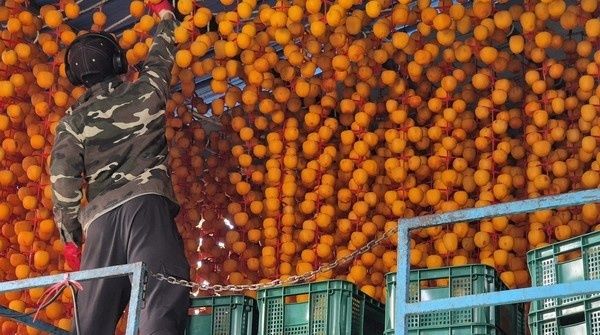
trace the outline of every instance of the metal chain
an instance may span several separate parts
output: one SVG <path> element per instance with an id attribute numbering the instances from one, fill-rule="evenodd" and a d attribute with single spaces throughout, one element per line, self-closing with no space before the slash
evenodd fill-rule
<path id="1" fill-rule="evenodd" d="M 390 237 L 398 231 L 398 227 L 396 226 L 387 231 L 379 237 L 370 241 L 365 245 L 346 256 L 329 263 L 323 264 L 317 269 L 301 275 L 293 275 L 283 279 L 276 279 L 269 282 L 263 283 L 240 285 L 218 285 L 202 284 L 195 282 L 177 278 L 161 273 L 154 273 L 150 271 L 150 275 L 159 281 L 165 281 L 171 284 L 190 288 L 195 293 L 202 291 L 212 291 L 216 293 L 229 291 L 230 292 L 255 291 L 268 288 L 308 281 L 316 277 L 317 275 L 334 269 L 341 265 L 345 264 L 375 247 Z"/>

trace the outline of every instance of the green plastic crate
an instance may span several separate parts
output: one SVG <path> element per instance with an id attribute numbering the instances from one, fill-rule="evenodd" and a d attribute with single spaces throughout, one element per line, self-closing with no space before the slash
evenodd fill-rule
<path id="1" fill-rule="evenodd" d="M 241 295 L 235 295 L 231 296 L 208 297 L 192 299 L 189 319 L 186 334 L 189 335 L 252 335 L 256 334 L 258 319 L 256 302 L 254 299 Z"/>
<path id="2" fill-rule="evenodd" d="M 327 281 L 271 288 L 258 291 L 257 299 L 260 319 L 258 335 L 378 335 L 384 332 L 384 306 L 359 290 L 356 286 L 349 282 L 338 280 Z"/>
<path id="3" fill-rule="evenodd" d="M 600 299 L 590 299 L 585 301 L 569 305 L 554 308 L 550 308 L 539 311 L 532 311 L 529 315 L 529 322 L 531 335 L 600 335 Z"/>
<path id="4" fill-rule="evenodd" d="M 480 307 L 443 312 L 415 315 L 409 315 L 407 323 L 410 335 L 441 335 L 445 334 L 460 335 L 469 335 L 473 334 L 482 335 L 492 334 L 519 335 L 525 333 L 523 310 L 523 304 L 517 304 L 494 307 Z M 425 301 L 451 297 L 461 296 L 505 290 L 506 288 L 499 279 L 495 270 L 487 265 L 468 265 L 464 266 L 414 270 L 410 271 L 409 302 Z M 386 277 L 387 286 L 386 315 L 386 335 L 394 335 L 396 273 L 388 273 Z M 447 286 L 438 287 L 432 286 L 421 288 L 421 284 L 432 282 L 439 279 L 448 279 Z"/>
<path id="5" fill-rule="evenodd" d="M 573 238 L 540 248 L 532 250 L 527 253 L 527 258 L 529 271 L 531 278 L 532 286 L 543 286 L 585 280 L 600 279 L 600 231 Z M 536 312 L 551 308 L 561 307 L 595 297 L 600 298 L 600 294 L 583 296 L 583 295 L 564 298 L 546 299 L 531 302 L 531 311 Z M 579 257 L 567 260 L 563 260 L 564 256 L 574 252 L 578 253 Z"/>

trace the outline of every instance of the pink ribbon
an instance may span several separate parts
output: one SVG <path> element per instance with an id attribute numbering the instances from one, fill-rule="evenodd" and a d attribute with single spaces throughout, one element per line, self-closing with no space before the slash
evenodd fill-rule
<path id="1" fill-rule="evenodd" d="M 50 303 L 50 299 L 64 288 L 72 285 L 78 290 L 83 290 L 82 286 L 79 282 L 69 279 L 69 274 L 65 272 L 64 276 L 64 280 L 55 284 L 48 288 L 44 293 L 38 300 L 38 306 L 33 320 L 35 321 L 37 319 L 38 315 L 41 310 L 43 306 Z"/>

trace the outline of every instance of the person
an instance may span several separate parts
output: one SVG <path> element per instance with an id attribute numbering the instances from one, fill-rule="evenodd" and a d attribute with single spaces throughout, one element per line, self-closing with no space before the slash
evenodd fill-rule
<path id="1" fill-rule="evenodd" d="M 61 239 L 70 246 L 83 246 L 81 265 L 82 270 L 143 261 L 149 271 L 189 280 L 189 266 L 184 254 L 183 243 L 174 221 L 179 209 L 172 186 L 168 166 L 168 150 L 165 135 L 165 108 L 169 92 L 175 45 L 172 37 L 176 23 L 173 7 L 166 1 L 149 7 L 161 20 L 156 29 L 153 42 L 138 79 L 131 83 L 122 81 L 119 76 L 127 71 L 127 62 L 123 51 L 113 36 L 106 33 L 89 33 L 81 35 L 70 45 L 65 55 L 65 69 L 70 81 L 75 85 L 84 85 L 88 90 L 68 111 L 58 124 L 50 164 L 54 217 L 60 232 Z M 131 286 L 128 276 L 82 282 L 83 288 L 76 296 L 80 334 L 112 335 L 129 299 Z M 186 326 L 189 304 L 189 289 L 148 277 L 144 305 L 140 315 L 140 334 L 149 335 L 183 334 Z M 84 193 L 88 202 L 86 206 L 80 206 Z"/>

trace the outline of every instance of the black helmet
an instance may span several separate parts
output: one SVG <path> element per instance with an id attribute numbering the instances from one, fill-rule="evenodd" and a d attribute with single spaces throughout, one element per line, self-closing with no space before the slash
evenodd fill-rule
<path id="1" fill-rule="evenodd" d="M 99 32 L 101 33 L 92 32 L 81 35 L 73 41 L 67 50 L 65 56 L 65 70 L 68 78 L 73 85 L 83 85 L 90 87 L 99 82 L 112 76 L 123 74 L 127 72 L 127 61 L 123 50 L 113 36 L 107 33 Z"/>

